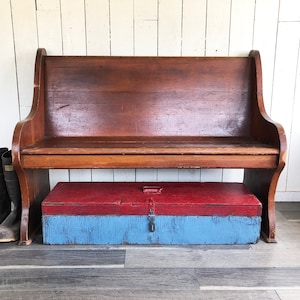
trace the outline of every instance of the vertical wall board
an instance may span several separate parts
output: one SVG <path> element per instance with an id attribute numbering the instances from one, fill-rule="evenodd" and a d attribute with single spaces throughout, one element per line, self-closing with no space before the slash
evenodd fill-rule
<path id="1" fill-rule="evenodd" d="M 223 169 L 223 182 L 243 182 L 244 174 L 244 169 Z"/>
<path id="2" fill-rule="evenodd" d="M 133 55 L 134 46 L 133 23 L 133 0 L 110 0 L 110 11 L 111 33 L 111 55 Z"/>
<path id="3" fill-rule="evenodd" d="M 81 181 L 88 182 L 92 181 L 91 170 L 87 169 L 72 169 L 68 172 L 70 173 L 70 181 L 73 182 Z"/>
<path id="4" fill-rule="evenodd" d="M 61 0 L 62 35 L 63 53 L 65 55 L 86 55 L 86 40 L 85 17 L 84 0 L 75 0 L 71 1 L 65 0 Z"/>
<path id="5" fill-rule="evenodd" d="M 134 182 L 135 180 L 135 169 L 114 169 L 114 182 Z"/>
<path id="6" fill-rule="evenodd" d="M 0 21 L 0 64 L 1 68 L 0 77 L 0 103 L 1 107 L 0 112 L 0 147 L 5 147 L 10 148 L 12 139 L 13 132 L 15 125 L 19 120 L 19 111 L 17 87 L 15 58 L 14 45 L 10 7 L 10 0 L 5 0 L 0 2 L 0 10 L 1 14 Z"/>
<path id="7" fill-rule="evenodd" d="M 22 107 L 27 107 L 28 113 L 32 104 L 33 88 L 34 65 L 36 52 L 38 46 L 37 39 L 36 17 L 35 12 L 35 5 L 34 1 L 28 0 L 11 0 L 12 11 L 13 25 L 15 44 L 17 71 L 18 88 L 20 105 Z"/>
<path id="8" fill-rule="evenodd" d="M 36 9 L 39 10 L 46 10 L 48 11 L 53 10 L 55 11 L 60 10 L 60 0 L 35 0 L 36 4 Z"/>
<path id="9" fill-rule="evenodd" d="M 199 169 L 179 169 L 178 172 L 178 181 L 181 182 L 200 182 L 201 178 L 201 170 Z"/>
<path id="10" fill-rule="evenodd" d="M 139 56 L 147 55 L 152 56 L 157 56 L 157 29 L 158 19 L 157 0 L 144 1 L 142 0 L 135 0 L 134 3 L 134 55 Z"/>
<path id="11" fill-rule="evenodd" d="M 110 37 L 109 4 L 109 0 L 85 0 L 86 22 L 86 31 L 87 55 L 110 55 Z"/>
<path id="12" fill-rule="evenodd" d="M 295 94 L 296 82 L 298 52 L 300 37 L 300 22 L 280 22 L 278 30 L 278 40 L 276 52 L 275 73 L 273 91 L 273 97 L 271 115 L 274 119 L 281 123 L 284 127 L 288 136 L 291 131 L 291 125 L 293 106 Z"/>
<path id="13" fill-rule="evenodd" d="M 291 130 L 291 134 L 289 146 L 289 157 L 287 177 L 287 191 L 300 191 L 300 182 L 299 178 L 300 162 L 300 117 L 299 119 L 300 113 L 300 42 L 299 40 L 298 57 L 297 66 L 298 66 L 296 83 L 293 110 L 292 125 Z"/>
<path id="14" fill-rule="evenodd" d="M 95 182 L 113 182 L 114 174 L 113 169 L 92 169 L 92 181 Z"/>
<path id="15" fill-rule="evenodd" d="M 289 145 L 291 132 L 295 94 L 296 84 L 297 64 L 300 35 L 300 22 L 280 22 L 278 28 L 278 33 L 276 53 L 275 70 L 271 116 L 275 120 L 282 124 L 286 132 L 288 145 Z M 285 190 L 288 169 L 286 167 L 280 177 L 277 190 Z"/>
<path id="16" fill-rule="evenodd" d="M 157 21 L 141 20 L 135 20 L 134 23 L 134 55 L 139 56 L 147 55 L 148 56 L 156 56 L 157 54 Z"/>
<path id="17" fill-rule="evenodd" d="M 182 0 L 159 0 L 159 11 L 158 16 L 159 20 L 158 27 L 158 55 L 163 56 L 177 56 L 181 55 L 181 47 L 182 25 Z"/>
<path id="18" fill-rule="evenodd" d="M 229 49 L 229 39 L 230 22 L 231 4 L 231 0 L 225 0 L 221 1 L 217 0 L 209 0 L 207 3 L 207 18 L 206 41 L 206 56 L 227 56 Z"/>
<path id="19" fill-rule="evenodd" d="M 178 182 L 179 180 L 179 176 L 178 169 L 158 169 L 158 174 L 157 179 L 158 177 L 158 182 Z"/>
<path id="20" fill-rule="evenodd" d="M 300 22 L 300 1 L 298 0 L 281 0 L 280 3 L 280 8 L 279 21 L 295 21 Z"/>
<path id="21" fill-rule="evenodd" d="M 187 56 L 203 56 L 205 52 L 205 43 L 206 21 L 206 0 L 200 0 L 196 1 L 192 0 L 183 1 L 182 26 L 182 55 Z"/>
<path id="22" fill-rule="evenodd" d="M 58 182 L 69 182 L 69 170 L 65 169 L 50 169 L 49 172 L 49 176 L 50 190 L 52 190 Z"/>
<path id="23" fill-rule="evenodd" d="M 300 161 L 299 156 L 300 142 L 300 134 L 299 127 L 300 129 L 299 116 L 299 102 L 300 97 L 299 88 L 299 70 L 297 83 L 295 87 L 295 93 L 293 107 L 293 112 L 291 120 L 291 128 L 290 137 L 288 145 L 288 163 L 284 173 L 286 176 L 286 189 L 289 191 L 300 191 L 299 171 Z M 297 0 L 280 0 L 280 6 L 279 21 L 285 22 L 289 22 L 290 26 L 300 24 L 300 2 Z M 281 176 L 280 186 L 284 186 L 285 177 Z M 293 32 L 289 32 L 286 34 L 292 38 Z M 298 56 L 298 67 L 299 65 L 299 54 Z"/>
<path id="24" fill-rule="evenodd" d="M 243 56 L 248 55 L 250 50 L 252 50 L 253 36 L 254 10 L 255 12 L 255 0 L 242 0 L 244 1 L 236 0 L 232 0 L 231 18 L 230 29 L 229 55 L 234 56 Z"/>
<path id="25" fill-rule="evenodd" d="M 60 4 L 60 0 L 36 0 L 36 14 L 37 18 L 38 38 L 38 44 L 40 48 L 45 48 L 48 55 L 62 55 L 62 38 L 61 33 L 62 29 L 61 18 Z"/>
<path id="26" fill-rule="evenodd" d="M 146 0 L 148 1 L 140 0 L 134 0 L 134 19 L 137 20 L 142 20 L 157 21 L 157 17 L 158 1 L 160 0 Z"/>
<path id="27" fill-rule="evenodd" d="M 158 173 L 157 169 L 136 169 L 136 181 L 139 182 L 157 182 L 158 177 Z"/>
<path id="28" fill-rule="evenodd" d="M 263 76 L 263 88 L 264 102 L 267 113 L 270 114 L 271 108 L 274 68 L 274 66 L 276 44 L 277 34 L 278 15 L 279 5 L 279 0 L 256 0 L 255 13 L 254 31 L 253 40 L 253 49 L 259 50 L 261 55 L 262 66 Z"/>
<path id="29" fill-rule="evenodd" d="M 201 182 L 222 182 L 223 174 L 223 170 L 221 169 L 202 169 L 201 172 Z"/>
<path id="30" fill-rule="evenodd" d="M 38 38 L 39 48 L 45 48 L 48 55 L 62 55 L 62 45 L 61 28 L 60 9 L 55 10 L 43 10 L 37 11 Z M 48 25 L 51 24 L 51 26 Z"/>
<path id="31" fill-rule="evenodd" d="M 222 182 L 243 182 L 244 174 L 244 169 L 223 169 L 222 176 Z"/>

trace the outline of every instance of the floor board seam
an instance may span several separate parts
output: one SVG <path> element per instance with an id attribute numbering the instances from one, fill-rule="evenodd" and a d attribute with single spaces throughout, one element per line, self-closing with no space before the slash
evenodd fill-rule
<path id="1" fill-rule="evenodd" d="M 106 264 L 104 265 L 61 265 L 57 266 L 53 265 L 54 266 L 40 265 L 16 265 L 4 266 L 0 266 L 0 270 L 17 270 L 22 269 L 20 270 L 31 269 L 104 269 L 115 268 L 124 269 L 126 265 L 122 264 Z"/>
<path id="2" fill-rule="evenodd" d="M 251 287 L 243 286 L 200 286 L 200 290 L 203 291 L 255 291 L 255 290 L 259 291 L 278 290 L 299 290 L 300 292 L 300 286 L 255 286 Z"/>

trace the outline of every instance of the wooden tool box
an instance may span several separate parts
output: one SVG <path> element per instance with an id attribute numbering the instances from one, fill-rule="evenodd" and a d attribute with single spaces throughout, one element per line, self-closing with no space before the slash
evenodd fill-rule
<path id="1" fill-rule="evenodd" d="M 75 183 L 59 183 L 42 203 L 43 236 L 45 244 L 238 244 L 255 243 L 260 235 L 261 215 L 262 207 L 259 201 L 243 184 L 237 183 L 96 183 L 79 182 Z"/>

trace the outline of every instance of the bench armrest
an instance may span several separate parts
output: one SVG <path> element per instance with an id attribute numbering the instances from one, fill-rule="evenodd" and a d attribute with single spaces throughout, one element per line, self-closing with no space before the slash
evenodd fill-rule
<path id="1" fill-rule="evenodd" d="M 34 78 L 34 85 L 33 100 L 31 110 L 28 116 L 23 120 L 17 123 L 14 132 L 12 146 L 12 152 L 14 163 L 16 163 L 16 161 L 20 161 L 20 151 L 25 145 L 29 145 L 35 142 L 40 139 L 44 136 L 45 129 L 44 118 L 44 87 L 44 79 L 45 75 L 44 66 L 45 57 L 47 54 L 45 49 L 41 48 L 37 50 L 35 65 Z"/>
<path id="2" fill-rule="evenodd" d="M 283 128 L 280 124 L 273 121 L 267 114 L 264 106 L 262 84 L 262 72 L 261 61 L 259 51 L 255 50 L 252 50 L 249 55 L 249 56 L 253 58 L 254 68 L 253 67 L 254 72 L 253 76 L 254 76 L 253 84 L 257 84 L 254 88 L 254 93 L 253 97 L 255 97 L 253 102 L 252 113 L 253 120 L 252 121 L 252 136 L 257 140 L 264 143 L 277 147 L 279 150 L 279 163 L 278 167 L 282 170 L 286 162 L 287 146 L 286 137 L 285 132 Z"/>

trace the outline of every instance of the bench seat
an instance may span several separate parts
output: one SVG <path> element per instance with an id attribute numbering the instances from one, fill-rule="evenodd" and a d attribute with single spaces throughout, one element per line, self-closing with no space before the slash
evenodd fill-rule
<path id="1" fill-rule="evenodd" d="M 174 138 L 163 137 L 147 138 L 148 137 L 141 138 L 123 138 L 125 137 L 116 138 L 102 137 L 104 138 L 88 137 L 54 137 L 50 138 L 45 138 L 33 144 L 26 147 L 22 150 L 22 155 L 28 155 L 59 154 L 63 155 L 68 154 L 179 154 L 201 154 L 199 155 L 218 154 L 249 155 L 278 155 L 279 151 L 276 147 L 255 141 L 251 138 L 243 137 L 239 138 L 235 137 L 190 138 L 186 137 Z"/>
<path id="2" fill-rule="evenodd" d="M 192 138 L 190 137 L 178 138 L 158 137 L 131 138 L 121 137 L 117 138 L 105 137 L 101 138 L 89 137 L 54 137 L 52 138 L 45 138 L 33 144 L 26 147 L 22 150 L 22 159 L 23 165 L 27 168 L 44 168 L 55 167 L 59 168 L 61 166 L 60 157 L 64 159 L 65 167 L 70 168 L 80 168 L 84 167 L 89 168 L 112 167 L 130 167 L 134 160 L 139 167 L 176 167 L 214 167 L 218 168 L 223 167 L 242 168 L 276 168 L 279 152 L 277 148 L 252 140 L 254 139 L 243 137 L 239 138 L 235 137 Z M 80 160 L 73 158 L 80 157 Z"/>

